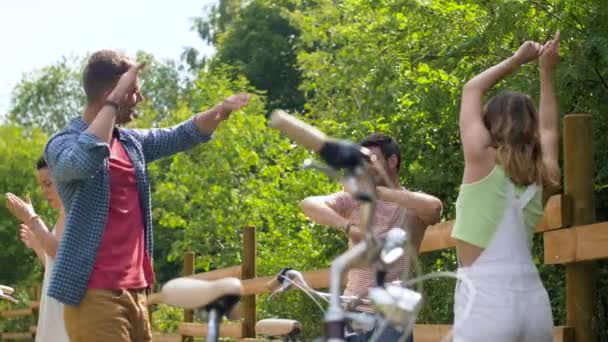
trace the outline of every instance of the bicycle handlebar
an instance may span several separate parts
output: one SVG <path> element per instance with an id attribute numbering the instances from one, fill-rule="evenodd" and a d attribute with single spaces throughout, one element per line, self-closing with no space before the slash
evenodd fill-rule
<path id="1" fill-rule="evenodd" d="M 301 121 L 282 110 L 274 110 L 271 115 L 270 127 L 277 129 L 284 133 L 299 144 L 304 146 L 313 151 L 319 153 L 328 140 L 327 136 L 322 132 L 314 127 Z"/>
<path id="2" fill-rule="evenodd" d="M 270 281 L 267 283 L 267 287 L 271 292 L 271 296 L 289 290 L 296 284 L 296 287 L 303 291 L 307 291 L 312 294 L 316 295 L 316 296 L 325 300 L 329 300 L 331 296 L 331 293 L 317 291 L 311 287 L 306 281 L 302 273 L 292 268 L 284 268 Z M 351 296 L 343 296 L 340 296 L 341 304 L 348 305 L 355 301 L 360 304 L 367 305 L 372 304 L 369 300 Z"/>
<path id="3" fill-rule="evenodd" d="M 275 110 L 271 115 L 270 127 L 278 129 L 299 144 L 318 154 L 327 164 L 336 169 L 342 169 L 353 170 L 357 167 L 363 165 L 370 160 L 371 154 L 368 149 L 352 142 L 327 137 L 323 132 L 308 124 L 281 110 Z"/>
<path id="4" fill-rule="evenodd" d="M 285 282 L 286 280 L 290 280 L 290 274 L 291 268 L 284 268 L 271 280 L 266 283 L 266 288 L 271 291 L 274 292 L 281 292 L 285 289 L 281 289 L 281 287 L 285 287 Z"/>
<path id="5" fill-rule="evenodd" d="M 365 235 L 365 239 L 334 260 L 331 265 L 330 284 L 330 300 L 329 307 L 325 316 L 327 335 L 330 340 L 343 337 L 344 319 L 344 312 L 340 304 L 341 281 L 343 273 L 349 268 L 359 263 L 370 263 L 381 257 L 381 244 L 373 234 L 371 228 L 375 207 L 377 182 L 373 174 L 371 160 L 372 155 L 370 150 L 352 142 L 327 137 L 324 133 L 281 110 L 274 110 L 270 118 L 270 127 L 278 129 L 299 144 L 318 154 L 324 160 L 327 165 L 335 170 L 345 170 L 344 175 L 340 177 L 348 186 L 349 190 L 361 204 L 361 212 L 360 225 Z M 394 261 L 395 257 L 399 257 L 401 252 L 391 253 L 387 250 L 383 258 L 389 261 Z M 291 286 L 287 283 L 279 287 L 273 294 L 284 291 Z M 272 282 L 268 286 L 276 286 L 276 283 Z M 281 276 L 276 278 L 280 282 Z M 289 276 L 285 273 L 282 277 Z"/>

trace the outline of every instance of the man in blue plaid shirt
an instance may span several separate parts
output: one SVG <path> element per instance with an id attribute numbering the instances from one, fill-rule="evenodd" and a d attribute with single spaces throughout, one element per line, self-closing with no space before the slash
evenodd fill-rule
<path id="1" fill-rule="evenodd" d="M 136 130 L 117 127 L 131 121 L 136 115 L 134 108 L 143 98 L 139 90 L 138 74 L 142 66 L 117 51 L 103 50 L 92 55 L 84 71 L 83 83 L 88 103 L 83 115 L 72 120 L 67 127 L 53 136 L 45 148 L 45 156 L 66 211 L 65 229 L 47 294 L 65 304 L 64 315 L 67 332 L 72 342 L 89 341 L 151 341 L 151 330 L 147 312 L 146 293 L 154 281 L 152 262 L 152 222 L 147 163 L 194 147 L 209 140 L 214 130 L 235 111 L 246 105 L 251 97 L 247 94 L 233 95 L 210 109 L 174 127 L 161 129 Z"/>

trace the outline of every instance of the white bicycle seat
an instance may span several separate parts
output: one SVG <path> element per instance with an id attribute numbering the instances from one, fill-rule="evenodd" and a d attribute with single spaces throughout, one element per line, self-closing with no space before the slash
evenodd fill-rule
<path id="1" fill-rule="evenodd" d="M 231 296 L 241 296 L 243 292 L 243 288 L 240 280 L 236 278 L 226 278 L 210 281 L 188 278 L 176 278 L 166 283 L 163 287 L 161 292 L 163 296 L 164 302 L 166 304 L 179 307 L 186 309 L 192 309 L 205 307 L 224 297 Z"/>

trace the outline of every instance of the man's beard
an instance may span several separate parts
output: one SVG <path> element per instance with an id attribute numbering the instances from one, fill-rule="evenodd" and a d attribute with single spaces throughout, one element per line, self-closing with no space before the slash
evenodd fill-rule
<path id="1" fill-rule="evenodd" d="M 384 172 L 375 171 L 372 175 L 374 183 L 377 186 L 383 186 L 388 187 L 389 185 L 388 181 L 390 181 L 390 176 L 386 169 L 385 168 Z"/>
<path id="2" fill-rule="evenodd" d="M 389 170 L 384 169 L 384 173 L 376 172 L 372 175 L 374 182 L 377 186 L 381 186 L 391 188 L 398 186 L 398 183 L 396 183 L 395 179 L 397 179 L 397 176 L 389 171 Z"/>
<path id="3" fill-rule="evenodd" d="M 386 177 L 384 177 L 379 174 L 377 176 L 376 174 L 375 181 L 376 185 L 379 186 L 390 187 L 389 183 L 387 181 Z"/>
<path id="4" fill-rule="evenodd" d="M 121 109 L 118 114 L 116 120 L 116 124 L 122 125 L 126 124 L 130 122 L 139 116 L 140 115 L 136 112 L 135 107 L 132 107 L 128 109 Z"/>

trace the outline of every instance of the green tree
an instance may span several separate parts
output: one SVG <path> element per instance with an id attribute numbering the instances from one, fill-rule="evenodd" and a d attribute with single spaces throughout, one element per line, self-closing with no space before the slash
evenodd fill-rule
<path id="1" fill-rule="evenodd" d="M 26 74 L 13 90 L 9 117 L 9 121 L 19 126 L 31 128 L 38 128 L 50 135 L 66 126 L 68 120 L 81 114 L 86 104 L 86 100 L 82 85 L 82 69 L 88 57 L 79 57 L 63 58 L 54 64 Z M 156 113 L 154 118 L 149 118 L 155 122 L 162 121 L 175 107 L 181 95 L 189 85 L 185 80 L 189 76 L 183 65 L 171 60 L 163 61 L 158 60 L 148 53 L 141 51 L 135 57 L 141 61 L 146 61 L 147 65 L 141 75 L 143 94 L 148 100 L 141 107 L 152 107 Z"/>
<path id="2" fill-rule="evenodd" d="M 33 204 L 40 215 L 48 224 L 53 224 L 56 216 L 43 198 L 35 179 L 36 162 L 42 155 L 43 147 L 46 142 L 46 135 L 39 130 L 28 131 L 16 126 L 0 126 L 0 188 L 4 193 L 11 192 L 21 196 L 30 194 Z M 0 251 L 0 262 L 3 266 L 0 270 L 0 278 L 2 283 L 6 285 L 20 285 L 30 281 L 38 280 L 41 268 L 34 253 L 26 248 L 19 238 L 19 221 L 12 216 L 6 207 L 6 200 L 3 195 L 0 205 L 0 240 L 2 244 Z"/>
<path id="3" fill-rule="evenodd" d="M 234 75 L 245 75 L 254 88 L 266 92 L 268 110 L 279 108 L 301 110 L 304 104 L 304 97 L 299 88 L 301 78 L 296 59 L 296 44 L 299 32 L 285 15 L 286 2 L 281 3 L 259 0 L 244 4 L 239 0 L 222 0 L 216 6 L 211 8 L 207 17 L 196 18 L 194 27 L 204 41 L 214 44 L 218 54 L 208 62 L 212 68 L 219 65 L 229 65 L 233 67 Z M 198 70 L 207 65 L 206 61 L 199 59 L 196 50 L 188 49 L 182 55 L 192 69 Z"/>
<path id="4" fill-rule="evenodd" d="M 454 218 L 454 205 L 463 169 L 457 122 L 460 92 L 464 82 L 475 74 L 506 57 L 525 39 L 545 40 L 561 29 L 563 58 L 557 79 L 561 113 L 584 111 L 594 113 L 595 127 L 598 203 L 601 208 L 608 194 L 608 152 L 606 96 L 608 92 L 608 13 L 602 0 L 507 1 L 451 0 L 422 1 L 412 0 L 273 1 L 255 0 L 246 4 L 238 0 L 221 0 L 209 16 L 194 23 L 203 41 L 215 44 L 218 54 L 210 61 L 200 59 L 193 50 L 185 52 L 189 69 L 172 62 L 153 62 L 143 86 L 150 100 L 141 109 L 140 127 L 168 126 L 207 108 L 234 91 L 248 90 L 260 94 L 243 113 L 238 113 L 220 128 L 212 141 L 196 149 L 160 161 L 150 166 L 153 188 L 156 266 L 161 283 L 180 273 L 182 251 L 195 250 L 199 255 L 196 271 L 205 271 L 241 263 L 241 227 L 252 224 L 258 228 L 258 274 L 271 275 L 286 265 L 305 270 L 326 267 L 331 259 L 346 248 L 344 239 L 325 227 L 309 224 L 296 205 L 306 195 L 334 192 L 338 187 L 323 176 L 301 169 L 301 163 L 310 155 L 266 127 L 265 113 L 275 107 L 303 109 L 305 119 L 330 134 L 355 141 L 375 129 L 393 134 L 403 147 L 404 162 L 400 177 L 406 186 L 435 194 L 445 202 L 445 218 Z M 31 78 L 15 94 L 16 114 L 12 122 L 27 127 L 41 127 L 43 122 L 58 122 L 47 106 L 73 108 L 63 102 L 31 101 L 27 99 L 54 99 L 63 87 L 50 86 L 70 79 L 58 70 L 44 70 L 51 76 Z M 308 336 L 318 334 L 320 316 L 310 301 L 296 293 L 284 299 L 259 302 L 260 317 L 279 316 L 303 320 Z M 419 321 L 433 323 L 451 323 L 453 281 L 435 281 L 425 284 L 426 305 Z M 564 275 L 561 267 L 542 265 L 541 238 L 535 238 L 535 258 L 552 299 L 557 324 L 564 320 Z M 497 87 L 516 89 L 538 97 L 538 72 L 536 66 L 527 66 Z M 424 255 L 421 266 L 425 272 L 457 268 L 453 249 Z M 605 291 L 599 291 L 598 326 L 605 326 L 608 298 Z M 31 153 L 26 137 L 20 142 L 24 154 Z M 72 105 L 78 98 L 57 96 Z M 608 218 L 607 210 L 602 208 L 598 217 Z M 12 127 L 28 138 L 32 133 Z M 6 168 L 7 176 L 16 171 Z"/>
<path id="5" fill-rule="evenodd" d="M 82 91 L 80 69 L 83 60 L 76 58 L 64 58 L 54 64 L 26 74 L 13 90 L 11 105 L 9 112 L 9 120 L 20 126 L 39 128 L 50 134 L 66 126 L 69 119 L 81 112 L 85 102 L 84 92 Z"/>
<path id="6" fill-rule="evenodd" d="M 304 77 L 301 88 L 309 99 L 306 106 L 309 119 L 320 125 L 333 121 L 326 129 L 343 137 L 357 137 L 371 130 L 387 131 L 395 135 L 404 147 L 405 167 L 402 171 L 402 179 L 409 185 L 437 195 L 446 203 L 445 215 L 453 218 L 455 198 L 462 174 L 462 158 L 457 128 L 459 94 L 464 82 L 476 73 L 510 55 L 520 43 L 528 39 L 547 41 L 558 28 L 562 33 L 563 61 L 559 68 L 558 89 L 562 113 L 577 111 L 592 112 L 596 119 L 597 165 L 606 165 L 606 114 L 604 97 L 607 93 L 605 78 L 607 62 L 606 54 L 608 26 L 603 2 L 596 0 L 582 1 L 562 0 L 549 2 L 537 1 L 412 1 L 406 0 L 370 1 L 350 0 L 337 2 L 321 0 L 312 8 L 291 10 L 291 18 L 300 31 L 298 61 Z M 427 287 L 427 305 L 420 320 L 429 322 L 450 322 L 452 318 L 450 296 L 454 284 L 433 282 Z M 558 323 L 564 321 L 562 268 L 542 265 L 541 271 L 554 301 L 555 317 Z M 535 66 L 528 66 L 501 84 L 499 88 L 511 88 L 538 96 L 538 72 Z M 453 250 L 429 254 L 422 259 L 425 271 L 456 268 Z M 596 182 L 599 188 L 605 188 L 606 168 L 599 166 Z M 543 259 L 536 241 L 537 258 Z M 598 320 L 606 322 L 605 315 Z"/>

